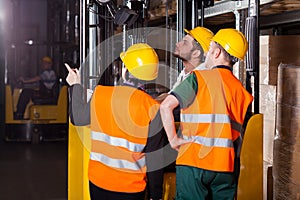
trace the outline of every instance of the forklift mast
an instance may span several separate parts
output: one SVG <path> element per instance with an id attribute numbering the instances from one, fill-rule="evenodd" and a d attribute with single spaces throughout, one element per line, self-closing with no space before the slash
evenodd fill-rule
<path id="1" fill-rule="evenodd" d="M 246 20 L 245 29 L 245 33 L 249 46 L 248 51 L 246 55 L 246 88 L 254 97 L 254 114 L 258 114 L 259 112 L 259 10 L 260 0 L 249 0 L 248 12 L 248 16 Z M 252 107 L 250 111 L 251 112 L 252 111 Z"/>

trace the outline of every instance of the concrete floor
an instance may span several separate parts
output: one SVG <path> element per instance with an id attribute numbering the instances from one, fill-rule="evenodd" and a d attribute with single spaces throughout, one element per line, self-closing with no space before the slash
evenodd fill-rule
<path id="1" fill-rule="evenodd" d="M 42 142 L 38 144 L 24 143 L 10 143 L 0 142 L 0 200 L 67 200 L 67 141 L 60 141 L 58 142 Z"/>

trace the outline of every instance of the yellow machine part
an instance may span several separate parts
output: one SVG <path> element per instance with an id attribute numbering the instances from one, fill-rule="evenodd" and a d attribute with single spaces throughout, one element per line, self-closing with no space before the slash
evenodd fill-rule
<path id="1" fill-rule="evenodd" d="M 241 163 L 237 197 L 238 200 L 263 200 L 263 114 L 255 114 L 249 120 L 246 128 L 242 147 L 241 152 Z"/>
<path id="2" fill-rule="evenodd" d="M 90 131 L 89 127 L 80 127 L 74 126 L 70 121 L 69 125 L 69 129 L 68 160 L 68 200 L 90 200 L 89 191 L 88 178 L 87 173 L 88 175 L 88 165 L 90 149 Z"/>
<path id="3" fill-rule="evenodd" d="M 5 88 L 5 123 L 8 124 L 21 124 L 26 123 L 25 120 L 14 120 L 14 111 L 16 111 L 16 106 L 22 89 L 16 88 L 12 91 L 10 85 L 6 85 Z M 31 105 L 33 105 L 31 99 L 27 106 L 24 115 L 24 117 L 29 117 L 29 110 Z"/>
<path id="4" fill-rule="evenodd" d="M 46 124 L 57 123 L 67 123 L 67 107 L 68 103 L 67 92 L 67 86 L 62 86 L 59 95 L 58 100 L 56 105 L 33 105 L 32 101 L 30 101 L 25 110 L 24 117 L 29 117 L 32 123 L 42 123 Z M 14 120 L 13 114 L 16 109 L 16 106 L 22 89 L 15 88 L 12 93 L 11 85 L 6 85 L 5 90 L 5 123 L 10 124 L 22 124 L 26 120 Z"/>
<path id="5" fill-rule="evenodd" d="M 173 200 L 175 199 L 176 191 L 176 173 L 174 172 L 167 172 L 164 174 L 163 191 L 163 200 Z"/>
<path id="6" fill-rule="evenodd" d="M 67 92 L 67 86 L 62 86 L 62 87 L 59 94 L 57 102 L 57 105 L 32 105 L 30 108 L 30 119 L 37 123 L 40 122 L 38 121 L 45 122 L 44 121 L 50 124 L 53 123 L 66 123 L 67 121 L 67 107 L 68 103 Z"/>

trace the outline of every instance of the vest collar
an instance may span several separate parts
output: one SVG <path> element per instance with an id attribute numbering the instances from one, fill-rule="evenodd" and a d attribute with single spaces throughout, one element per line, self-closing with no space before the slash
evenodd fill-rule
<path id="1" fill-rule="evenodd" d="M 226 69 L 232 72 L 232 68 L 228 66 L 223 65 L 219 65 L 214 67 L 211 69 L 221 68 Z"/>

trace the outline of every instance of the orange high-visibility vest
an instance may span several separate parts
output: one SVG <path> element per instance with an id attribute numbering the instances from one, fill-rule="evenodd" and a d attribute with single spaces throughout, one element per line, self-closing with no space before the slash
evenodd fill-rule
<path id="1" fill-rule="evenodd" d="M 234 164 L 235 152 L 233 143 L 241 137 L 242 127 L 247 108 L 254 98 L 245 89 L 239 80 L 235 78 L 230 70 L 222 68 L 217 68 L 211 70 L 195 71 L 198 84 L 198 90 L 195 99 L 191 105 L 186 108 L 181 110 L 181 125 L 183 138 L 192 138 L 193 142 L 189 144 L 183 145 L 180 149 L 176 163 L 179 165 L 185 165 L 214 171 L 227 172 L 232 172 L 234 169 Z"/>
<path id="2" fill-rule="evenodd" d="M 155 116 L 159 108 L 159 104 L 143 91 L 131 87 L 123 86 L 96 86 L 91 102 L 91 137 L 92 141 L 88 173 L 89 180 L 94 184 L 101 188 L 112 191 L 132 193 L 144 191 L 146 184 L 146 167 L 145 156 L 143 152 L 148 136 L 148 127 L 150 122 Z"/>

